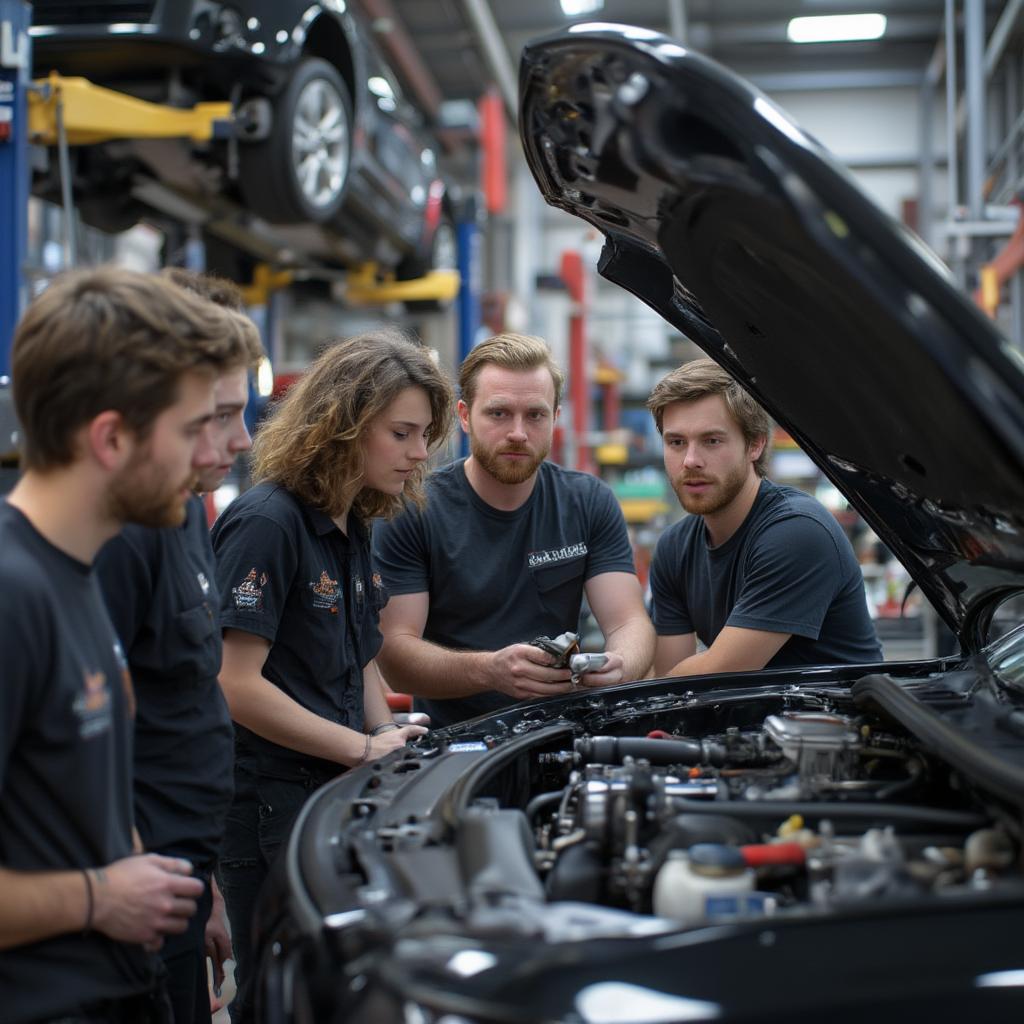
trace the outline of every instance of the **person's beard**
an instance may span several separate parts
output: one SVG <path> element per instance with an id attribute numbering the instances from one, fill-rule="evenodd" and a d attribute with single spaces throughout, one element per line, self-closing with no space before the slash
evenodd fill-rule
<path id="1" fill-rule="evenodd" d="M 470 430 L 470 446 L 472 456 L 480 466 L 500 483 L 512 485 L 523 483 L 534 474 L 550 452 L 551 444 L 549 439 L 543 448 L 530 453 L 530 449 L 524 446 L 504 444 L 495 448 L 487 448 Z M 523 453 L 531 456 L 527 459 L 505 460 L 500 458 L 501 453 Z"/>
<path id="2" fill-rule="evenodd" d="M 160 471 L 160 467 L 151 461 L 149 452 L 138 452 L 111 484 L 108 506 L 111 517 L 122 523 L 133 523 L 154 528 L 177 527 L 185 520 L 185 502 L 180 493 L 182 488 L 187 487 L 192 490 L 196 482 L 195 473 L 184 480 L 167 481 Z"/>
<path id="3" fill-rule="evenodd" d="M 681 474 L 671 483 L 680 502 L 687 512 L 704 516 L 716 513 L 729 505 L 741 492 L 747 480 L 749 462 L 743 461 L 731 469 L 722 477 L 717 479 L 705 474 Z M 693 493 L 686 490 L 683 484 L 697 481 L 709 482 L 710 488 L 700 493 Z"/>

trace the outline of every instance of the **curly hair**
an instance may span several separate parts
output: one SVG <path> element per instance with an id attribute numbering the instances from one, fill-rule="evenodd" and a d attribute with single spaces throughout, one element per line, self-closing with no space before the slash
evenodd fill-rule
<path id="1" fill-rule="evenodd" d="M 663 433 L 663 420 L 665 407 L 676 402 L 690 402 L 712 395 L 720 395 L 732 417 L 740 428 L 748 447 L 764 437 L 766 441 L 761 454 L 754 464 L 755 470 L 760 477 L 766 476 L 771 452 L 771 420 L 767 413 L 731 375 L 709 357 L 686 362 L 669 373 L 655 386 L 646 404 L 653 416 L 659 433 Z"/>
<path id="2" fill-rule="evenodd" d="M 370 425 L 408 387 L 421 387 L 429 400 L 432 416 L 428 437 L 428 449 L 435 452 L 451 433 L 454 398 L 451 385 L 426 349 L 394 328 L 382 328 L 330 344 L 281 400 L 255 436 L 253 447 L 253 477 L 256 482 L 267 480 L 280 484 L 306 503 L 335 516 L 348 507 L 365 522 L 374 517 L 394 517 L 408 500 L 420 508 L 425 503 L 424 485 L 427 463 L 420 464 L 408 477 L 402 495 L 394 496 L 360 486 L 364 471 L 362 438 Z"/>

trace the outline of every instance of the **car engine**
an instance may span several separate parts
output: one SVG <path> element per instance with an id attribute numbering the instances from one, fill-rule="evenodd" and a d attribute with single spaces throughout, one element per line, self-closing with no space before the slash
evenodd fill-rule
<path id="1" fill-rule="evenodd" d="M 573 737 L 572 747 L 535 752 L 531 776 L 538 782 L 525 808 L 535 846 L 532 855 L 548 904 L 569 901 L 651 915 L 684 927 L 783 914 L 833 910 L 860 903 L 1021 885 L 1019 839 L 1010 827 L 981 812 L 959 778 L 897 725 L 868 714 L 840 712 L 828 707 L 796 710 L 779 707 L 755 722 L 689 736 L 675 729 L 655 728 L 636 735 L 591 732 Z"/>

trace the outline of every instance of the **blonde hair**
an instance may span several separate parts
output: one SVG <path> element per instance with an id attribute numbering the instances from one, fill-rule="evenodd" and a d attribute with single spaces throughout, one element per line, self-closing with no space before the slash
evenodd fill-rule
<path id="1" fill-rule="evenodd" d="M 287 392 L 255 435 L 252 457 L 254 481 L 270 480 L 280 484 L 308 504 L 335 515 L 349 506 L 364 522 L 375 517 L 393 517 L 407 500 L 421 507 L 425 500 L 423 484 L 427 469 L 423 462 L 410 474 L 400 497 L 362 488 L 364 456 L 360 441 L 369 425 L 405 388 L 418 387 L 425 391 L 431 408 L 428 448 L 434 451 L 444 443 L 452 426 L 453 395 L 451 385 L 425 348 L 393 329 L 383 328 L 331 344 Z"/>
<path id="2" fill-rule="evenodd" d="M 721 395 L 729 412 L 741 430 L 748 448 L 760 439 L 765 438 L 764 449 L 754 464 L 755 470 L 760 477 L 766 476 L 770 453 L 771 421 L 764 409 L 720 366 L 709 357 L 686 363 L 666 375 L 654 388 L 646 404 L 653 416 L 659 433 L 663 433 L 664 410 L 668 405 L 678 402 L 692 402 L 711 395 Z"/>
<path id="3" fill-rule="evenodd" d="M 187 292 L 159 276 L 108 266 L 60 274 L 29 306 L 16 329 L 12 349 L 12 373 L 15 410 L 22 427 L 24 464 L 28 469 L 45 470 L 73 462 L 75 432 L 105 410 L 117 411 L 133 435 L 145 439 L 158 415 L 175 402 L 181 377 L 190 371 L 213 375 L 243 361 L 246 342 L 239 316 Z"/>
<path id="4" fill-rule="evenodd" d="M 558 408 L 564 382 L 564 374 L 553 358 L 546 342 L 541 338 L 513 333 L 503 333 L 487 339 L 473 348 L 462 363 L 459 374 L 460 396 L 470 407 L 475 399 L 477 378 L 485 365 L 492 364 L 511 370 L 524 371 L 544 366 L 550 373 L 554 387 L 554 408 Z"/>

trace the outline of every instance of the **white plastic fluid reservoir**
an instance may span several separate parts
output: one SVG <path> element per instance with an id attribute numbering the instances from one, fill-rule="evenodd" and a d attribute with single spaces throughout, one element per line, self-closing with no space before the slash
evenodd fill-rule
<path id="1" fill-rule="evenodd" d="M 755 873 L 747 867 L 739 849 L 721 844 L 696 844 L 687 850 L 672 850 L 656 876 L 653 889 L 653 910 L 655 915 L 677 920 L 686 925 L 696 925 L 716 916 L 716 906 L 724 910 L 754 890 Z"/>

